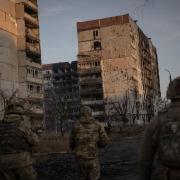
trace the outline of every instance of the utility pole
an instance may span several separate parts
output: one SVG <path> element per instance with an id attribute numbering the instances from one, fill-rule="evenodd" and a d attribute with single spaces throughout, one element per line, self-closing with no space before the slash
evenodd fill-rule
<path id="1" fill-rule="evenodd" d="M 1 79 L 2 73 L 0 73 L 0 90 L 1 88 Z"/>
<path id="2" fill-rule="evenodd" d="M 172 81 L 172 77 L 170 71 L 167 69 L 164 70 L 167 71 L 169 74 L 169 81 L 171 82 Z"/>

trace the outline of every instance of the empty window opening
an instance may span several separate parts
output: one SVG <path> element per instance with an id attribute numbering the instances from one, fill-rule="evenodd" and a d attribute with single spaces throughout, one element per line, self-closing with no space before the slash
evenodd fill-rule
<path id="1" fill-rule="evenodd" d="M 29 85 L 28 87 L 31 92 L 33 91 L 33 85 Z"/>
<path id="2" fill-rule="evenodd" d="M 100 50 L 101 48 L 101 42 L 97 41 L 95 41 L 94 44 L 94 50 Z"/>
<path id="3" fill-rule="evenodd" d="M 41 87 L 39 86 L 37 86 L 37 93 L 40 93 L 41 91 Z"/>
<path id="4" fill-rule="evenodd" d="M 98 30 L 94 30 L 93 33 L 93 37 L 95 38 L 99 36 L 99 34 Z"/>

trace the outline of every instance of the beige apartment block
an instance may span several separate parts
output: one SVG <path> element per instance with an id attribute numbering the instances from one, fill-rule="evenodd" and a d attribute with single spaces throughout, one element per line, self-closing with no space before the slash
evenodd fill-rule
<path id="1" fill-rule="evenodd" d="M 151 113 L 153 116 L 156 112 L 156 102 L 160 95 L 159 73 L 158 66 L 158 61 L 156 49 L 152 43 L 151 39 L 146 36 L 138 26 L 136 22 L 128 14 L 124 15 L 82 22 L 77 22 L 78 40 L 78 69 L 80 76 L 80 95 L 82 104 L 92 106 L 94 117 L 103 121 L 105 108 L 105 100 L 109 102 L 115 102 L 120 100 L 128 94 L 128 96 L 133 102 L 135 101 L 137 107 L 140 115 L 139 119 L 147 120 L 147 114 Z M 147 112 L 147 108 L 148 106 L 152 108 L 152 112 Z"/>
<path id="2" fill-rule="evenodd" d="M 17 91 L 17 96 L 28 100 L 32 106 L 33 113 L 31 114 L 31 118 L 33 125 L 38 126 L 42 125 L 43 112 L 42 107 L 42 101 L 43 97 L 42 88 L 42 78 L 41 57 L 39 29 L 38 11 L 38 7 L 37 0 L 0 0 L 0 64 L 0 84 L 2 89 L 11 94 L 15 91 Z"/>
<path id="3" fill-rule="evenodd" d="M 0 84 L 1 88 L 7 89 L 9 92 L 13 92 L 18 86 L 18 69 L 17 48 L 17 26 L 15 8 L 15 4 L 13 1 L 1 0 L 0 1 L 0 51 Z"/>

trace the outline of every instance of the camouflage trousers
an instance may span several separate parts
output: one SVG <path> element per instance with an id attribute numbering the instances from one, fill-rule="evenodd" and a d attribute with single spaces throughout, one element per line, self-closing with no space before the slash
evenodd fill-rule
<path id="1" fill-rule="evenodd" d="M 0 180 L 36 180 L 36 173 L 33 168 L 32 166 L 28 166 L 19 168 L 8 169 L 4 169 L 0 167 Z"/>
<path id="2" fill-rule="evenodd" d="M 98 159 L 93 159 L 89 160 L 85 159 L 77 159 L 78 171 L 78 176 L 79 180 L 99 180 L 100 178 L 100 164 Z"/>
<path id="3" fill-rule="evenodd" d="M 21 152 L 23 153 L 11 154 L 5 154 L 0 156 L 0 180 L 36 180 L 36 173 L 33 167 L 32 162 L 32 158 L 31 153 L 27 152 Z"/>

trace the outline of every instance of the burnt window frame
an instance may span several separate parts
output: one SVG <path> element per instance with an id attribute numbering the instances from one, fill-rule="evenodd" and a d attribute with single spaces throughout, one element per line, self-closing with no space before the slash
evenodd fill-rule
<path id="1" fill-rule="evenodd" d="M 102 48 L 101 42 L 99 41 L 94 41 L 93 44 L 93 49 L 96 50 L 101 50 Z"/>

